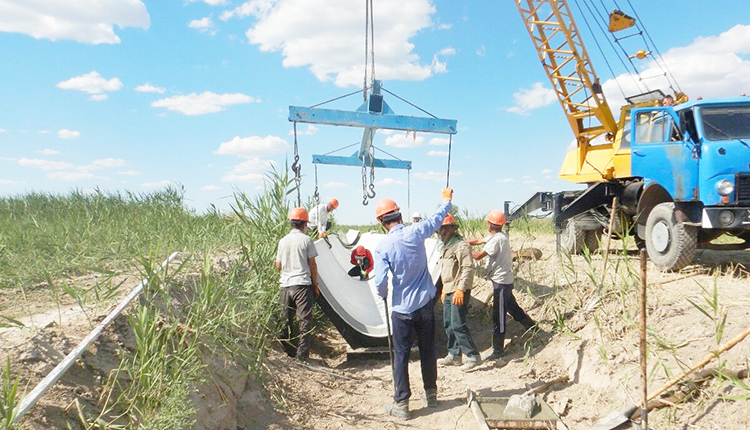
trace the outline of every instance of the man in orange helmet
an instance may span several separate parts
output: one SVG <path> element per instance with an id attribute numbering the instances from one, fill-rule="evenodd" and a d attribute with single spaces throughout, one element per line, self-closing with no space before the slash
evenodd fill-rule
<path id="1" fill-rule="evenodd" d="M 326 203 L 321 203 L 313 208 L 310 214 L 308 228 L 315 229 L 319 238 L 323 238 L 327 237 L 327 232 L 330 228 L 331 224 L 328 220 L 329 214 L 339 206 L 338 199 L 332 198 Z"/>
<path id="2" fill-rule="evenodd" d="M 442 240 L 441 265 L 441 279 L 443 287 L 441 295 L 441 301 L 443 305 L 443 319 L 444 327 L 448 341 L 448 353 L 446 357 L 436 360 L 440 366 L 456 366 L 462 364 L 462 354 L 466 355 L 467 360 L 461 367 L 461 371 L 468 372 L 474 370 L 481 362 L 480 354 L 472 339 L 467 322 L 467 314 L 473 280 L 474 268 L 470 246 L 457 231 L 458 226 L 454 217 L 448 213 L 437 233 Z"/>
<path id="3" fill-rule="evenodd" d="M 408 373 L 408 363 L 412 341 L 412 331 L 416 332 L 420 356 L 422 375 L 425 392 L 423 399 L 429 407 L 437 407 L 437 368 L 435 346 L 435 330 L 433 301 L 436 291 L 428 270 L 425 240 L 438 229 L 451 207 L 452 193 L 451 188 L 445 188 L 442 193 L 444 202 L 434 214 L 422 222 L 405 226 L 398 206 L 393 200 L 385 199 L 378 202 L 375 209 L 377 219 L 388 232 L 374 250 L 374 259 L 375 283 L 379 296 L 386 300 L 388 293 L 388 271 L 392 273 L 392 308 L 391 319 L 393 330 L 393 358 L 394 402 L 386 405 L 386 413 L 402 419 L 410 419 L 408 404 L 411 395 Z"/>
<path id="4" fill-rule="evenodd" d="M 301 207 L 296 207 L 289 212 L 288 219 L 292 227 L 290 233 L 281 239 L 279 243 L 275 263 L 275 267 L 281 272 L 280 281 L 280 300 L 284 322 L 280 338 L 283 347 L 290 357 L 295 357 L 301 361 L 307 361 L 309 357 L 310 336 L 313 324 L 313 311 L 314 295 L 318 294 L 317 277 L 317 267 L 315 258 L 318 254 L 311 238 L 305 233 L 309 219 L 307 210 Z M 294 322 L 295 312 L 299 323 L 299 343 L 295 349 L 294 343 L 298 335 Z"/>
<path id="5" fill-rule="evenodd" d="M 497 209 L 489 212 L 486 218 L 488 228 L 490 235 L 477 239 L 471 239 L 467 241 L 470 245 L 484 244 L 483 251 L 473 251 L 472 256 L 476 261 L 488 256 L 487 275 L 493 283 L 493 351 L 487 359 L 496 360 L 502 358 L 506 328 L 506 313 L 510 314 L 528 330 L 536 327 L 536 323 L 531 319 L 517 303 L 512 291 L 514 279 L 512 264 L 512 254 L 509 239 L 506 233 L 501 231 L 506 222 L 506 216 L 502 211 Z"/>

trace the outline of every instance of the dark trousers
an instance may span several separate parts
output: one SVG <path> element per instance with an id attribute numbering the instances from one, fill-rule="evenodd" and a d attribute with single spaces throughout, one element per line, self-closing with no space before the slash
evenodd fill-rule
<path id="1" fill-rule="evenodd" d="M 468 356 L 473 356 L 478 355 L 478 351 L 471 337 L 470 331 L 467 322 L 467 316 L 468 304 L 470 300 L 470 290 L 464 293 L 464 304 L 459 306 L 452 304 L 453 293 L 446 294 L 443 305 L 443 322 L 447 339 L 447 347 L 450 354 L 457 357 L 463 353 Z"/>
<path id="2" fill-rule="evenodd" d="M 312 285 L 301 285 L 281 288 L 280 299 L 283 320 L 280 340 L 285 351 L 290 357 L 297 357 L 305 359 L 309 356 L 310 337 L 313 324 L 313 317 L 314 289 Z M 299 323 L 299 332 L 294 321 L 295 313 Z M 298 346 L 294 345 L 298 342 Z"/>
<path id="3" fill-rule="evenodd" d="M 412 340 L 412 331 L 416 332 L 420 356 L 422 377 L 425 390 L 430 389 L 436 389 L 437 373 L 437 360 L 435 346 L 435 327 L 433 302 L 431 301 L 426 305 L 414 312 L 407 314 L 392 312 L 393 342 L 394 353 L 393 362 L 393 374 L 395 390 L 394 400 L 398 402 L 409 399 L 411 395 L 408 370 L 408 365 Z"/>
<path id="4" fill-rule="evenodd" d="M 512 292 L 513 284 L 498 284 L 493 281 L 493 349 L 496 351 L 502 351 L 506 328 L 506 313 L 511 315 L 517 322 L 529 317 L 518 304 Z"/>

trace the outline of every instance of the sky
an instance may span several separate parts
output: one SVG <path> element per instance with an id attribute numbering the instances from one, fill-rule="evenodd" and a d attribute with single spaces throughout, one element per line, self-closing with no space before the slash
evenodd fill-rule
<path id="1" fill-rule="evenodd" d="M 17 196 L 32 192 L 66 194 L 72 190 L 147 193 L 170 186 L 184 188 L 186 203 L 200 214 L 212 206 L 230 212 L 236 191 L 252 196 L 261 191 L 269 170 L 284 171 L 293 160 L 294 136 L 288 117 L 289 106 L 311 106 L 363 89 L 365 63 L 365 0 L 0 0 L 0 196 Z M 425 116 L 416 106 L 440 118 L 457 120 L 458 130 L 451 143 L 450 183 L 456 205 L 479 217 L 508 200 L 520 204 L 535 192 L 581 188 L 556 177 L 574 138 L 513 1 L 376 0 L 373 9 L 375 75 L 387 90 L 412 104 L 385 93 L 385 100 L 398 115 Z M 615 117 L 624 98 L 646 87 L 670 91 L 661 73 L 669 69 L 680 89 L 692 98 L 737 96 L 750 90 L 750 7 L 746 0 L 723 0 L 719 3 L 694 0 L 619 0 L 622 11 L 637 17 L 659 53 L 633 63 L 619 61 L 592 16 L 584 20 L 587 8 L 615 9 L 613 0 L 568 0 Z M 412 160 L 412 171 L 375 169 L 375 200 L 392 197 L 405 212 L 432 212 L 440 202 L 440 191 L 446 184 L 449 141 L 446 135 L 379 130 L 375 138 L 376 156 Z M 361 140 L 362 129 L 299 123 L 296 133 L 302 167 L 302 201 L 310 199 L 317 185 L 312 154 L 352 155 Z M 340 202 L 335 219 L 344 224 L 374 223 L 374 202 L 363 206 L 361 168 L 318 165 L 317 184 L 322 200 L 335 196 Z M 362 92 L 321 106 L 353 112 L 362 104 Z M 641 37 L 624 40 L 619 50 L 632 54 L 645 43 Z M 642 81 L 627 74 L 635 67 Z"/>

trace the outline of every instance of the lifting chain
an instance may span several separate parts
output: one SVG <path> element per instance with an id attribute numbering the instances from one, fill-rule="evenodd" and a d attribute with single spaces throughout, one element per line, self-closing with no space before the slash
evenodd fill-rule
<path id="1" fill-rule="evenodd" d="M 368 205 L 367 179 L 367 172 L 366 161 L 363 157 L 362 162 L 362 182 L 363 200 L 362 204 L 365 206 Z"/>
<path id="2" fill-rule="evenodd" d="M 294 122 L 294 160 L 292 164 L 291 169 L 294 173 L 294 177 L 295 187 L 297 191 L 297 206 L 301 208 L 301 165 L 299 162 L 298 144 L 297 137 L 297 124 L 298 123 Z"/>
<path id="3" fill-rule="evenodd" d="M 375 147 L 371 146 L 370 163 L 370 179 L 368 197 L 371 199 L 376 196 L 375 189 L 375 177 L 374 158 L 375 160 L 374 148 Z"/>
<path id="4" fill-rule="evenodd" d="M 369 200 L 373 199 L 376 195 L 374 181 L 375 183 L 374 155 L 374 148 L 371 147 L 371 152 L 366 155 L 362 160 L 362 175 L 363 205 L 367 205 Z M 369 186 L 368 184 L 368 180 L 366 158 L 369 157 L 370 161 Z"/>
<path id="5" fill-rule="evenodd" d="M 314 164 L 315 185 L 313 196 L 316 208 L 320 204 L 319 200 L 318 179 L 318 171 L 317 164 Z"/>

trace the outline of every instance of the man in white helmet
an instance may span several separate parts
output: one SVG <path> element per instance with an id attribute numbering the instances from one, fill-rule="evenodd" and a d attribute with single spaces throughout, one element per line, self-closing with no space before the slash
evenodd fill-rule
<path id="1" fill-rule="evenodd" d="M 317 234 L 318 238 L 323 238 L 327 237 L 327 232 L 331 224 L 328 220 L 329 214 L 339 206 L 338 199 L 332 198 L 326 203 L 321 203 L 313 208 L 310 212 L 309 215 L 308 229 L 314 230 Z"/>
<path id="2" fill-rule="evenodd" d="M 412 215 L 412 221 L 413 223 L 417 223 L 422 221 L 422 217 L 420 213 L 418 212 L 414 212 Z"/>

